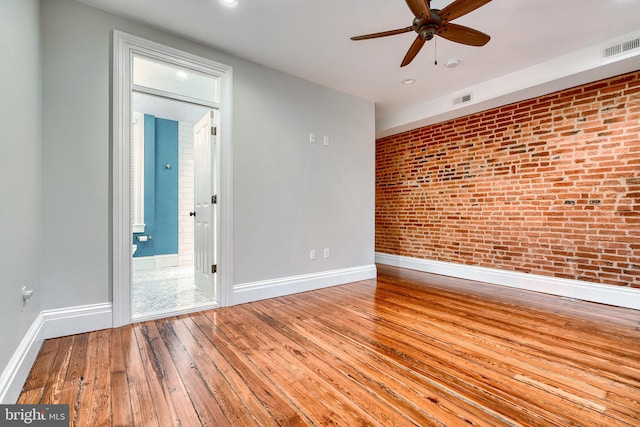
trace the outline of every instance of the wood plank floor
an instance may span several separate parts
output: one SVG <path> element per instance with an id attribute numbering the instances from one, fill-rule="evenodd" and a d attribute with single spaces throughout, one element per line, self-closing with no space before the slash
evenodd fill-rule
<path id="1" fill-rule="evenodd" d="M 378 426 L 640 426 L 640 312 L 387 267 L 380 266 L 378 279 L 195 314 L 45 341 L 17 403 L 69 403 L 73 425 L 82 426 L 201 426 L 301 425 Z"/>

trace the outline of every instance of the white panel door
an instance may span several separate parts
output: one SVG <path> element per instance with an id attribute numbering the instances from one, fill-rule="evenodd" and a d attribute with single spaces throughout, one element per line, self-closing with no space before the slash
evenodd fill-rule
<path id="1" fill-rule="evenodd" d="M 215 194 L 215 186 L 213 181 L 215 164 L 215 146 L 217 137 L 212 130 L 215 125 L 214 111 L 209 111 L 194 127 L 194 158 L 195 164 L 194 191 L 195 209 L 191 214 L 195 214 L 194 239 L 194 257 L 195 283 L 205 294 L 217 301 L 217 290 L 216 275 L 211 268 L 216 264 L 215 237 L 215 207 L 213 198 Z"/>

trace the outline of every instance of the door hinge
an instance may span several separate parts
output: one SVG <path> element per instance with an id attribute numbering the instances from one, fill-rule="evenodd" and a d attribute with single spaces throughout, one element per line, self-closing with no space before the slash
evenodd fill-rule
<path id="1" fill-rule="evenodd" d="M 217 204 L 217 195 L 212 195 L 211 198 L 211 204 Z"/>
<path id="2" fill-rule="evenodd" d="M 212 136 L 216 136 L 217 134 L 217 127 L 211 127 L 211 134 Z"/>
<path id="3" fill-rule="evenodd" d="M 217 273 L 217 265 L 215 264 L 214 263 L 211 267 L 211 273 L 213 274 Z"/>

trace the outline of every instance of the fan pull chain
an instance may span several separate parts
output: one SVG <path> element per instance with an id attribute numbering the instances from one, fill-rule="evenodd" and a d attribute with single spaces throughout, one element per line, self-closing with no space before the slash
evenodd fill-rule
<path id="1" fill-rule="evenodd" d="M 438 65 L 437 56 L 437 37 L 434 37 L 434 54 L 435 58 L 434 62 L 434 66 L 436 66 Z"/>

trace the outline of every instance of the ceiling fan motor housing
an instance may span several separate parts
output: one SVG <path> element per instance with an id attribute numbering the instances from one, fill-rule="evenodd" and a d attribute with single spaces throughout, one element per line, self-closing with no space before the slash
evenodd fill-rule
<path id="1" fill-rule="evenodd" d="M 433 9 L 430 17 L 420 16 L 414 18 L 413 23 L 413 30 L 421 37 L 426 40 L 432 40 L 439 28 L 442 23 L 442 18 L 438 15 L 439 10 Z"/>

